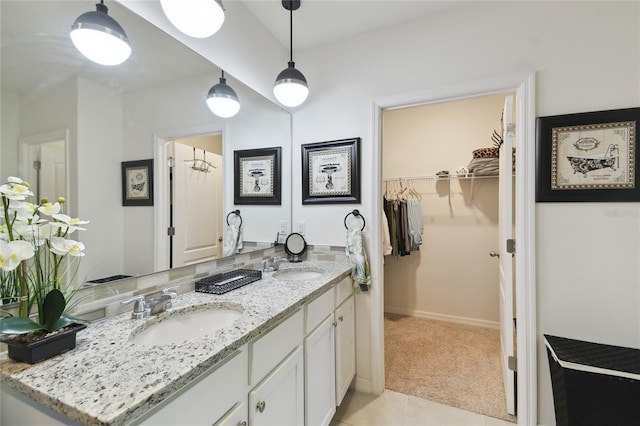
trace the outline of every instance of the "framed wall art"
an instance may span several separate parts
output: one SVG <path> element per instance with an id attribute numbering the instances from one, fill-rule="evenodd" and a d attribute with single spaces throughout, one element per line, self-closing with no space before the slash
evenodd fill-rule
<path id="1" fill-rule="evenodd" d="M 234 151 L 234 204 L 241 205 L 281 205 L 281 147 Z"/>
<path id="2" fill-rule="evenodd" d="M 640 108 L 623 109 L 543 117 L 538 118 L 536 133 L 536 202 L 625 202 L 640 201 L 640 181 L 637 168 L 638 162 L 638 123 L 640 123 Z"/>
<path id="3" fill-rule="evenodd" d="M 121 163 L 122 183 L 122 202 L 123 206 L 153 206 L 153 159 L 147 160 L 127 161 Z"/>
<path id="4" fill-rule="evenodd" d="M 360 185 L 359 150 L 360 138 L 352 138 L 325 142 L 306 144 L 302 145 L 302 204 L 326 204 L 349 203 L 360 203 Z"/>

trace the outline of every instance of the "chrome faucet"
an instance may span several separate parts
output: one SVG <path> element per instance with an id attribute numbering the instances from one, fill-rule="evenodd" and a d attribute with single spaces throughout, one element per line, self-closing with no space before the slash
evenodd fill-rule
<path id="1" fill-rule="evenodd" d="M 150 309 L 146 305 L 145 300 L 143 295 L 139 295 L 123 301 L 120 304 L 124 305 L 135 302 L 133 311 L 131 317 L 133 319 L 140 319 L 147 318 L 150 313 Z"/>
<path id="2" fill-rule="evenodd" d="M 274 258 L 268 259 L 262 261 L 262 266 L 263 272 L 270 272 L 277 271 L 279 268 L 280 264 L 286 260 L 284 257 L 279 256 Z"/>
<path id="3" fill-rule="evenodd" d="M 164 312 L 172 307 L 172 299 L 173 299 L 172 295 L 166 293 L 157 297 L 149 299 L 147 303 L 151 315 L 155 315 Z"/>

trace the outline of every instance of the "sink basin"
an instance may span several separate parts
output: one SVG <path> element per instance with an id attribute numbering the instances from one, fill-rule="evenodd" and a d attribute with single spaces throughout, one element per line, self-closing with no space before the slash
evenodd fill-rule
<path id="1" fill-rule="evenodd" d="M 242 316 L 242 311 L 235 309 L 217 307 L 219 308 L 203 309 L 182 314 L 176 313 L 171 317 L 167 319 L 153 324 L 148 328 L 132 337 L 131 341 L 138 345 L 148 346 L 181 343 L 187 340 L 211 334 L 220 329 L 229 325 Z"/>
<path id="2" fill-rule="evenodd" d="M 312 280 L 321 277 L 323 274 L 323 272 L 317 270 L 311 269 L 287 269 L 283 270 L 274 272 L 273 277 L 274 279 L 286 281 L 301 280 Z"/>

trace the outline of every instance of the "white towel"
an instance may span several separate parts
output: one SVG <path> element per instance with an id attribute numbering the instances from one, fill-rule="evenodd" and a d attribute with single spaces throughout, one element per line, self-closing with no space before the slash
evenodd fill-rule
<path id="1" fill-rule="evenodd" d="M 230 225 L 226 227 L 223 243 L 223 257 L 234 255 L 240 252 L 243 246 L 242 228 L 241 225 Z"/>
<path id="2" fill-rule="evenodd" d="M 352 266 L 351 276 L 354 281 L 354 287 L 358 287 L 363 291 L 368 291 L 371 281 L 370 270 L 364 245 L 363 236 L 360 229 L 355 228 L 347 231 L 346 254 L 348 256 Z"/>

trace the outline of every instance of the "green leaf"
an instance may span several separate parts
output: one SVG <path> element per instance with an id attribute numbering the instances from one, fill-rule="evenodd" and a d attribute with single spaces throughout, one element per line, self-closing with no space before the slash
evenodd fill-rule
<path id="1" fill-rule="evenodd" d="M 42 315 L 43 321 L 42 327 L 48 331 L 52 331 L 56 330 L 55 326 L 66 308 L 66 302 L 64 296 L 60 290 L 54 289 L 49 292 L 45 297 L 43 304 L 43 311 Z"/>
<path id="2" fill-rule="evenodd" d="M 49 331 L 55 331 L 72 324 L 76 322 L 72 317 L 68 317 L 64 315 L 62 315 L 56 322 L 53 326 Z"/>
<path id="3" fill-rule="evenodd" d="M 31 331 L 38 330 L 42 329 L 42 326 L 33 321 L 28 318 L 22 317 L 8 317 L 0 319 L 0 332 L 3 334 L 23 334 L 27 333 Z"/>

